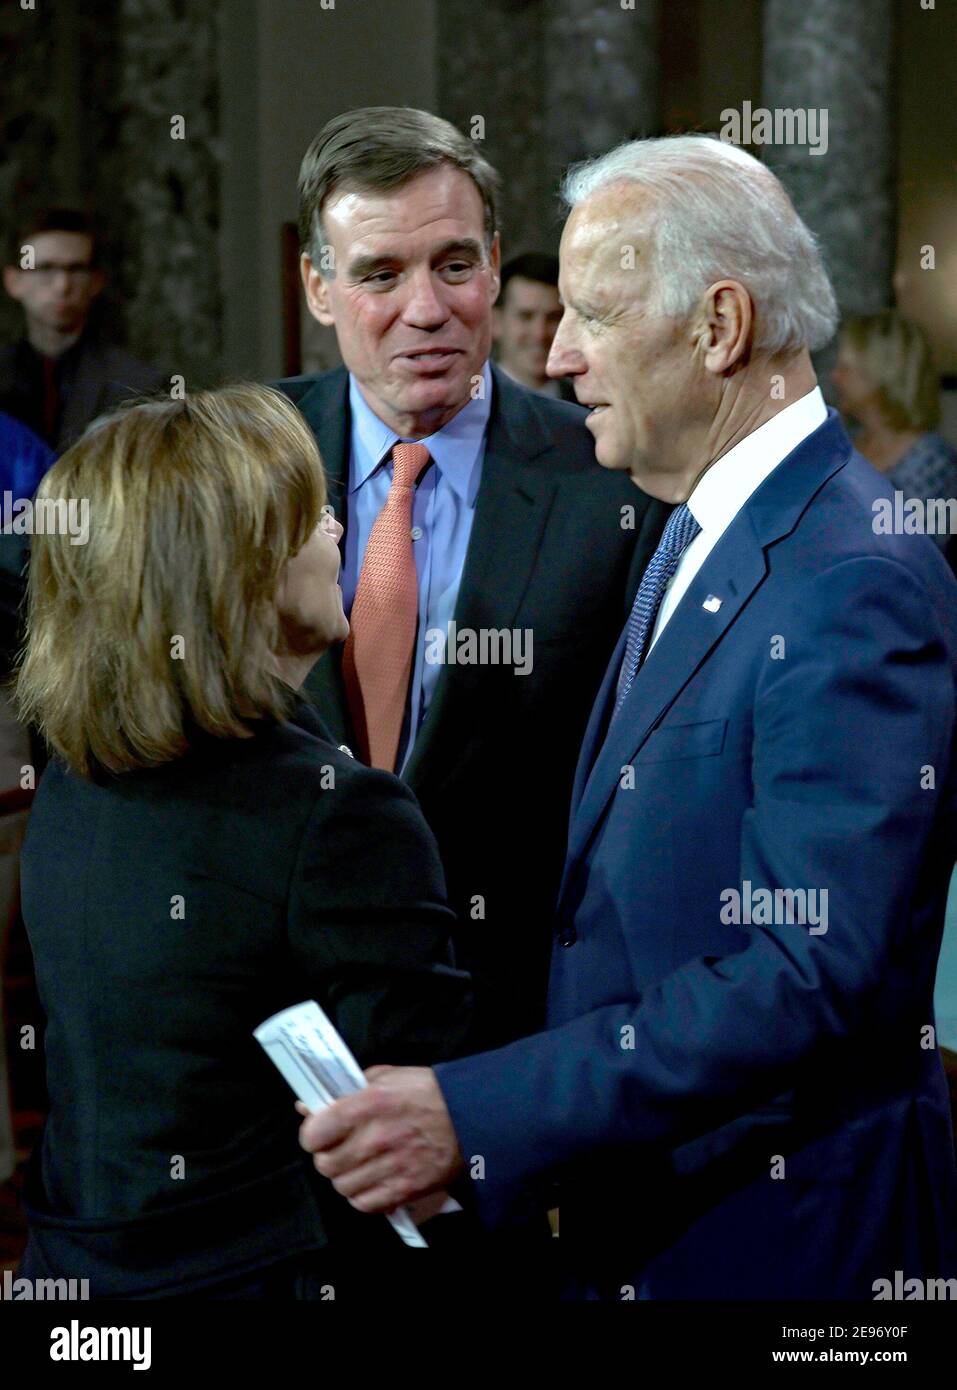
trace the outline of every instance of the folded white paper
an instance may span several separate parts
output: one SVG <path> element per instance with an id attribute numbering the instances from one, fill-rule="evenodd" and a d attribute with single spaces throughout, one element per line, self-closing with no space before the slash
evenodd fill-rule
<path id="1" fill-rule="evenodd" d="M 254 1030 L 254 1036 L 300 1100 L 311 1111 L 317 1111 L 344 1096 L 366 1087 L 368 1083 L 350 1050 L 325 1013 L 315 1001 L 310 1000 L 284 1010 L 267 1019 Z M 397 1233 L 408 1246 L 425 1247 L 426 1242 L 406 1209 L 402 1207 L 387 1217 Z M 453 1199 L 448 1199 L 442 1209 L 442 1213 L 462 1210 Z"/>

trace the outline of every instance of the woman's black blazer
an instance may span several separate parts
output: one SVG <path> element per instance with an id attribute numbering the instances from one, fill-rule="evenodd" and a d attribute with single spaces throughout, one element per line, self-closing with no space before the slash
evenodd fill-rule
<path id="1" fill-rule="evenodd" d="M 462 1051 L 470 1020 L 469 978 L 453 968 L 449 942 L 452 924 L 437 850 L 412 794 L 395 776 L 367 768 L 329 740 L 314 710 L 299 698 L 287 723 L 260 724 L 252 739 L 198 738 L 186 757 L 95 785 L 51 762 L 38 789 L 22 857 L 22 900 L 47 1025 L 45 1040 L 50 1112 L 28 1183 L 29 1244 L 21 1274 L 90 1278 L 93 1296 L 146 1296 L 188 1291 L 324 1246 L 385 1248 L 397 1241 L 385 1219 L 359 1215 L 320 1178 L 298 1146 L 293 1094 L 252 1037 L 254 1027 L 281 1008 L 313 998 L 328 1012 L 361 1063 L 429 1064 Z"/>

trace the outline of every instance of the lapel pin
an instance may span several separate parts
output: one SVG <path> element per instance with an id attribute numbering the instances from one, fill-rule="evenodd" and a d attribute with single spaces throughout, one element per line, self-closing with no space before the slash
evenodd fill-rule
<path id="1" fill-rule="evenodd" d="M 703 609 L 711 613 L 716 613 L 720 608 L 722 603 L 722 599 L 712 594 L 706 598 L 702 605 Z"/>

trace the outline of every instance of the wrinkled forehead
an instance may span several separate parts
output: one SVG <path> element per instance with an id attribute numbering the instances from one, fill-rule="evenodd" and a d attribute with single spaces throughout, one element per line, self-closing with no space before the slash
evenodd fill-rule
<path id="1" fill-rule="evenodd" d="M 468 175 L 451 165 L 443 164 L 418 174 L 392 189 L 368 189 L 346 183 L 334 189 L 323 205 L 321 216 L 323 225 L 349 242 L 389 239 L 399 240 L 431 236 L 441 240 L 442 236 L 467 234 L 479 238 L 484 237 L 484 207 L 478 187 Z"/>
<path id="2" fill-rule="evenodd" d="M 593 289 L 600 284 L 634 284 L 636 276 L 641 280 L 650 260 L 650 225 L 654 204 L 647 192 L 633 183 L 621 182 L 598 190 L 571 210 L 563 231 L 560 250 L 560 287 L 565 299 L 571 290 Z"/>

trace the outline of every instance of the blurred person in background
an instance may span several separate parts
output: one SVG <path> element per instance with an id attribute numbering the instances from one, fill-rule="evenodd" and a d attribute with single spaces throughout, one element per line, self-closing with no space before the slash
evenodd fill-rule
<path id="1" fill-rule="evenodd" d="M 6 510 L 2 505 L 5 492 L 13 501 L 32 498 L 40 480 L 55 457 L 49 447 L 25 426 L 11 416 L 0 411 L 0 511 L 4 511 L 4 527 L 0 531 L 0 679 L 5 679 L 12 667 L 20 633 L 21 610 L 25 587 L 25 568 L 29 553 L 29 534 L 17 534 L 6 528 Z M 7 934 L 16 916 L 18 901 L 18 856 L 27 818 L 27 806 L 19 804 L 28 799 L 21 786 L 22 767 L 32 762 L 29 732 L 21 725 L 5 690 L 0 685 L 0 800 L 6 796 L 11 804 L 0 813 L 0 966 L 5 960 Z M 3 991 L 0 987 L 0 1184 L 8 1180 L 15 1170 L 15 1155 L 5 1043 Z"/>
<path id="2" fill-rule="evenodd" d="M 25 322 L 24 337 L 0 351 L 0 408 L 22 421 L 58 453 L 75 441 L 90 421 L 131 395 L 154 392 L 164 385 L 163 375 L 97 334 L 90 315 L 107 282 L 93 220 L 78 210 L 54 207 L 39 212 L 20 226 L 9 248 L 2 279 L 7 293 L 22 306 Z"/>
<path id="3" fill-rule="evenodd" d="M 9 671 L 19 628 L 19 614 L 25 586 L 25 567 L 29 556 L 30 536 L 28 530 L 14 531 L 12 523 L 24 509 L 15 504 L 32 500 L 42 477 L 55 459 L 52 449 L 30 429 L 12 416 L 0 411 L 0 661 L 4 676 Z M 4 504 L 8 493 L 9 507 Z"/>
<path id="4" fill-rule="evenodd" d="M 514 380 L 534 391 L 556 399 L 575 400 L 573 386 L 565 379 L 555 380 L 546 374 L 547 359 L 562 313 L 558 284 L 559 262 L 557 256 L 538 253 L 527 253 L 513 258 L 502 267 L 500 292 L 493 314 L 493 339 L 496 345 L 498 365 Z"/>
<path id="5" fill-rule="evenodd" d="M 367 1271 L 401 1244 L 385 1221 L 370 1229 L 313 1173 L 299 1148 L 293 1095 L 253 1037 L 253 1029 L 277 1010 L 315 997 L 363 1065 L 455 1054 L 469 1024 L 469 978 L 452 967 L 443 879 L 436 846 L 410 791 L 392 774 L 367 768 L 330 740 L 321 719 L 296 693 L 322 650 L 348 634 L 338 584 L 340 526 L 326 513 L 323 468 L 309 427 L 283 397 L 262 386 L 237 385 L 182 400 L 143 403 L 98 421 L 45 476 L 40 496 L 90 499 L 88 544 L 61 534 L 36 535 L 29 582 L 27 644 L 16 687 L 22 716 L 40 726 L 52 756 L 38 790 L 23 851 L 23 910 L 47 1023 L 45 1042 L 50 1112 L 26 1180 L 28 1241 L 20 1276 L 89 1278 L 93 1297 L 144 1298 L 177 1296 L 318 1298 L 328 1253 L 362 1257 Z"/>
<path id="6" fill-rule="evenodd" d="M 52 450 L 34 431 L 12 416 L 0 411 L 0 497 L 3 492 L 10 491 L 14 499 L 24 499 L 33 497 L 41 479 L 52 463 L 54 458 Z"/>
<path id="7" fill-rule="evenodd" d="M 940 418 L 938 379 L 929 345 L 921 328 L 889 309 L 872 315 L 853 318 L 844 323 L 832 377 L 840 411 L 860 425 L 854 445 L 905 499 L 931 500 L 957 498 L 957 450 L 935 430 Z M 946 533 L 933 536 L 937 544 L 945 549 L 951 537 Z"/>

